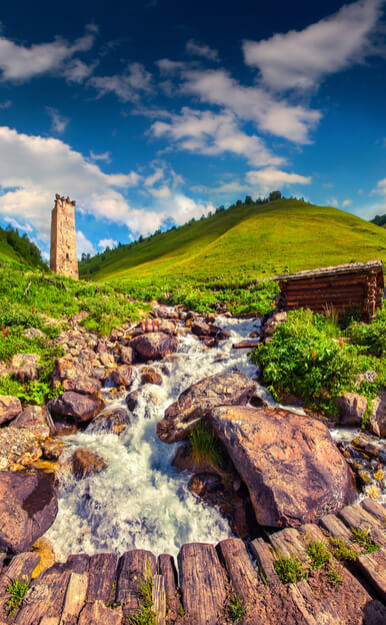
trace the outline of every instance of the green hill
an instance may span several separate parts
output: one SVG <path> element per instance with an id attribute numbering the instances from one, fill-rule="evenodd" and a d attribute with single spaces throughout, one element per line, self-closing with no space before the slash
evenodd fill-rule
<path id="1" fill-rule="evenodd" d="M 298 200 L 281 200 L 264 204 L 243 204 L 218 213 L 213 216 L 164 233 L 159 233 L 142 241 L 107 252 L 80 264 L 81 274 L 97 280 L 113 280 L 122 286 L 135 283 L 150 284 L 159 279 L 166 281 L 220 282 L 227 283 L 259 279 L 287 270 L 293 271 L 354 261 L 363 261 L 377 258 L 386 260 L 386 233 L 375 225 L 336 208 L 314 206 Z"/>
<path id="2" fill-rule="evenodd" d="M 33 268 L 47 269 L 47 265 L 43 262 L 39 248 L 29 238 L 27 234 L 20 235 L 17 229 L 16 230 L 8 226 L 6 229 L 0 228 L 0 261 L 11 263 Z"/>

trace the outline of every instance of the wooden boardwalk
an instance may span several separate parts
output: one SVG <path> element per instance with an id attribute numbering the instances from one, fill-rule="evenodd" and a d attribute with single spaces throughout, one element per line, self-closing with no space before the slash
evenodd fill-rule
<path id="1" fill-rule="evenodd" d="M 381 604 L 386 602 L 386 507 L 369 498 L 358 504 L 345 507 L 336 515 L 326 515 L 318 525 L 308 524 L 298 529 L 286 528 L 275 533 L 265 539 L 257 538 L 247 547 L 241 539 L 227 539 L 215 546 L 201 543 L 184 544 L 175 563 L 173 556 L 164 554 L 156 558 L 151 552 L 143 550 L 128 551 L 119 558 L 113 554 L 73 555 L 64 564 L 58 563 L 34 579 L 21 607 L 14 615 L 6 616 L 5 606 L 10 598 L 6 591 L 10 579 L 30 577 L 40 558 L 33 552 L 17 555 L 0 573 L 0 624 L 34 625 L 122 625 L 130 622 L 131 617 L 139 612 L 145 601 L 144 583 L 151 578 L 150 589 L 157 625 L 226 625 L 234 623 L 253 625 L 380 625 L 386 623 L 386 608 Z M 350 563 L 336 560 L 332 554 L 328 565 L 293 584 L 280 582 L 274 565 L 278 557 L 298 558 L 304 568 L 311 568 L 306 549 L 311 541 L 323 542 L 332 551 L 331 538 L 343 539 L 357 554 L 356 560 Z M 380 549 L 367 554 L 356 540 L 352 528 L 366 530 Z M 334 584 L 328 582 L 331 571 L 340 580 Z M 237 610 L 237 604 L 245 607 L 242 614 Z"/>

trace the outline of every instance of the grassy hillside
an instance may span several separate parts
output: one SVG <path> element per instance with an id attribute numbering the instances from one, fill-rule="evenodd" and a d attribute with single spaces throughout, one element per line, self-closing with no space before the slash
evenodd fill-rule
<path id="1" fill-rule="evenodd" d="M 185 280 L 209 282 L 218 280 L 225 283 L 236 281 L 259 279 L 286 270 L 293 271 L 353 261 L 363 261 L 378 258 L 386 260 L 386 233 L 375 225 L 335 208 L 314 206 L 297 200 L 283 200 L 262 205 L 254 204 L 238 206 L 205 219 L 168 232 L 156 235 L 141 242 L 122 247 L 80 264 L 81 273 L 85 276 L 89 273 L 96 280 L 114 280 L 124 285 L 135 282 L 150 283 L 160 278 L 166 281 Z"/>

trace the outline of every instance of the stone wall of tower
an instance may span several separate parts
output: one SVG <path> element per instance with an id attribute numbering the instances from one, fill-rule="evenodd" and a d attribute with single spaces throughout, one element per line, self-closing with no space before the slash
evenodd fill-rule
<path id="1" fill-rule="evenodd" d="M 65 198 L 56 194 L 55 205 L 51 217 L 51 239 L 50 262 L 50 269 L 54 272 L 75 279 L 79 279 L 76 243 L 75 216 L 75 201 L 71 201 L 69 197 Z"/>

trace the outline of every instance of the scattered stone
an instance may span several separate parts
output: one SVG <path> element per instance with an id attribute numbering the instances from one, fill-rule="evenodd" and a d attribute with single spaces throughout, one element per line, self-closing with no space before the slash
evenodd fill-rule
<path id="1" fill-rule="evenodd" d="M 134 359 L 134 353 L 132 348 L 130 347 L 121 345 L 119 349 L 120 359 L 121 363 L 129 365 L 133 363 Z"/>
<path id="2" fill-rule="evenodd" d="M 360 385 L 364 382 L 372 384 L 373 383 L 378 379 L 378 374 L 373 370 L 369 370 L 365 372 L 358 374 L 355 379 L 355 384 Z"/>
<path id="3" fill-rule="evenodd" d="M 153 312 L 156 317 L 163 319 L 172 319 L 176 320 L 180 317 L 177 311 L 173 309 L 171 309 L 165 306 L 157 306 L 153 308 Z"/>
<path id="4" fill-rule="evenodd" d="M 127 405 L 130 411 L 133 411 L 136 407 L 138 403 L 138 400 L 140 396 L 140 392 L 138 390 L 134 391 L 133 391 L 127 395 L 126 400 Z"/>
<path id="5" fill-rule="evenodd" d="M 10 421 L 17 417 L 21 414 L 22 410 L 21 402 L 17 397 L 4 395 L 0 395 L 0 424 Z"/>
<path id="6" fill-rule="evenodd" d="M 277 326 L 282 323 L 287 321 L 287 312 L 277 312 L 270 315 L 263 324 L 261 328 L 261 335 L 262 339 L 266 339 L 268 337 L 272 337 Z"/>
<path id="7" fill-rule="evenodd" d="M 74 475 L 78 479 L 83 479 L 93 474 L 98 473 L 107 467 L 107 464 L 103 458 L 97 454 L 85 448 L 77 449 L 72 456 L 72 463 Z"/>
<path id="8" fill-rule="evenodd" d="M 190 432 L 199 421 L 209 414 L 210 410 L 216 406 L 237 404 L 245 406 L 256 391 L 256 384 L 244 375 L 236 372 L 229 373 L 222 373 L 205 378 L 197 383 L 192 385 L 179 396 L 178 400 L 169 406 L 165 412 L 164 419 L 157 424 L 157 434 L 162 441 L 172 443 L 187 439 Z"/>
<path id="9" fill-rule="evenodd" d="M 216 346 L 220 340 L 223 340 L 230 337 L 230 333 L 228 331 L 224 330 L 219 327 L 212 324 L 208 323 L 201 319 L 197 319 L 191 324 L 191 329 L 192 333 L 196 335 L 203 340 L 206 345 L 210 347 Z"/>
<path id="10" fill-rule="evenodd" d="M 227 450 L 236 469 L 248 487 L 257 522 L 261 525 L 274 527 L 299 526 L 304 523 L 317 521 L 323 515 L 335 512 L 356 498 L 354 480 L 348 465 L 334 443 L 326 425 L 318 420 L 279 409 L 269 408 L 258 409 L 241 406 L 223 406 L 212 409 L 208 419 Z"/>
<path id="11" fill-rule="evenodd" d="M 37 475 L 22 475 L 3 471 L 0 475 L 0 549 L 6 549 L 18 553 L 30 550 L 34 542 L 51 526 L 57 515 L 58 505 L 54 489 L 49 480 Z"/>
<path id="12" fill-rule="evenodd" d="M 26 338 L 31 339 L 44 339 L 47 337 L 46 336 L 42 330 L 35 328 L 28 328 L 24 329 L 23 334 Z"/>
<path id="13" fill-rule="evenodd" d="M 141 372 L 141 383 L 144 384 L 150 384 L 161 385 L 162 383 L 162 377 L 155 369 L 148 367 L 147 368 L 143 368 Z"/>
<path id="14" fill-rule="evenodd" d="M 86 376 L 82 376 L 75 379 L 65 379 L 62 383 L 63 387 L 65 391 L 72 391 L 83 394 L 92 395 L 96 395 L 100 390 L 102 385 L 99 379 L 94 378 Z"/>
<path id="15" fill-rule="evenodd" d="M 32 380 L 38 378 L 38 367 L 40 360 L 40 355 L 36 354 L 30 354 L 18 353 L 13 356 L 11 360 L 11 368 L 17 378 L 24 380 L 28 379 Z"/>
<path id="16" fill-rule="evenodd" d="M 375 400 L 373 401 L 372 410 L 370 417 L 370 429 L 372 433 L 381 438 L 386 438 L 386 390 L 381 390 Z"/>
<path id="17" fill-rule="evenodd" d="M 98 432 L 111 433 L 119 435 L 124 431 L 131 422 L 130 414 L 122 407 L 115 407 L 106 409 L 93 419 L 91 423 L 87 427 L 87 432 Z"/>
<path id="18" fill-rule="evenodd" d="M 43 458 L 50 461 L 58 461 L 63 451 L 64 443 L 60 441 L 50 440 L 44 442 L 42 446 Z"/>
<path id="19" fill-rule="evenodd" d="M 87 422 L 94 418 L 104 405 L 101 399 L 69 391 L 50 401 L 48 405 L 50 412 L 60 417 L 71 418 L 77 423 Z"/>
<path id="20" fill-rule="evenodd" d="M 74 324 L 77 324 L 82 323 L 80 322 L 88 317 L 89 317 L 89 313 L 85 311 L 80 311 L 80 312 L 75 314 L 70 318 L 70 322 Z"/>
<path id="21" fill-rule="evenodd" d="M 39 457 L 39 451 L 41 453 L 39 442 L 33 433 L 26 429 L 14 427 L 12 424 L 10 426 L 0 429 L 0 471 L 22 468 L 21 460 L 29 455 L 35 457 Z"/>
<path id="22" fill-rule="evenodd" d="M 23 410 L 22 414 L 13 421 L 13 426 L 20 428 L 25 428 L 32 432 L 36 436 L 42 439 L 50 437 L 50 428 L 47 421 L 48 413 L 46 406 L 28 406 Z"/>
<path id="23" fill-rule="evenodd" d="M 335 400 L 340 413 L 340 424 L 344 426 L 359 426 L 362 418 L 367 408 L 367 399 L 363 396 L 353 392 L 346 392 Z"/>
<path id="24" fill-rule="evenodd" d="M 99 359 L 103 366 L 109 368 L 115 367 L 115 361 L 114 357 L 111 353 L 105 352 L 103 352 L 99 354 Z"/>
<path id="25" fill-rule="evenodd" d="M 178 342 L 177 338 L 161 332 L 154 332 L 152 333 L 143 334 L 130 340 L 129 346 L 133 348 L 140 358 L 145 361 L 162 359 L 167 354 L 176 351 Z"/>
<path id="26" fill-rule="evenodd" d="M 70 423 L 62 421 L 55 421 L 55 430 L 52 435 L 53 436 L 59 437 L 64 436 L 68 436 L 74 434 L 78 431 L 78 429 L 75 423 Z"/>
<path id="27" fill-rule="evenodd" d="M 129 365 L 120 365 L 112 371 L 111 376 L 112 381 L 116 387 L 121 386 L 129 387 L 135 379 L 135 372 L 133 368 Z"/>

